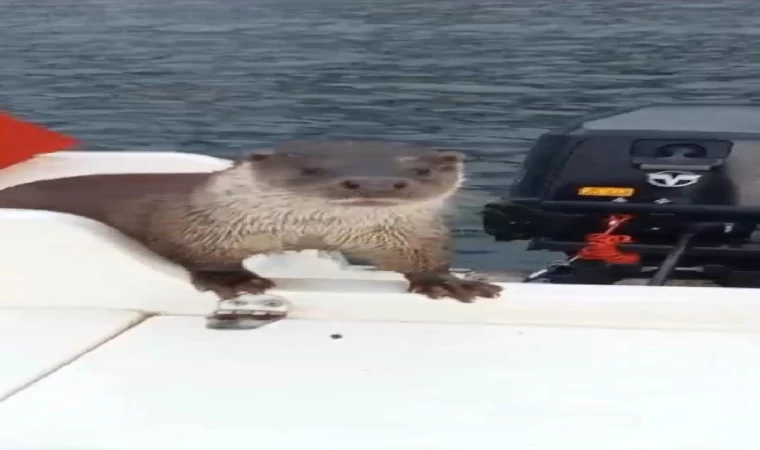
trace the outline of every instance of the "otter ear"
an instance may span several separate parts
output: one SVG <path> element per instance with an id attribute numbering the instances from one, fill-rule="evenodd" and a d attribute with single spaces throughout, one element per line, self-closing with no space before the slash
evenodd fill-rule
<path id="1" fill-rule="evenodd" d="M 249 153 L 246 160 L 253 162 L 259 162 L 264 161 L 270 158 L 274 153 L 272 150 L 256 150 Z"/>
<path id="2" fill-rule="evenodd" d="M 445 163 L 459 163 L 464 161 L 465 157 L 463 153 L 455 151 L 442 151 L 438 153 L 437 158 L 440 162 Z"/>
<path id="3" fill-rule="evenodd" d="M 245 151 L 236 152 L 236 155 L 233 159 L 233 166 L 236 167 L 242 164 L 250 162 L 256 162 L 263 161 L 269 158 L 273 153 L 273 151 L 264 149 L 263 150 Z"/>

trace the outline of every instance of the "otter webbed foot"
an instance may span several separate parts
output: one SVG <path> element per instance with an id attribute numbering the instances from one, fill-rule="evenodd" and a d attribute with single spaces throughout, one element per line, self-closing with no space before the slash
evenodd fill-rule
<path id="1" fill-rule="evenodd" d="M 470 303 L 474 301 L 476 297 L 494 298 L 498 296 L 503 289 L 499 286 L 481 281 L 460 279 L 449 273 L 410 273 L 405 276 L 410 281 L 408 291 L 421 294 L 433 299 L 438 299 L 444 297 L 451 297 L 461 302 Z"/>
<path id="2" fill-rule="evenodd" d="M 202 271 L 191 271 L 191 279 L 194 286 L 201 292 L 211 291 L 215 293 L 223 300 L 231 299 L 236 297 L 243 293 L 260 294 L 274 287 L 275 283 L 268 279 L 259 276 L 254 273 L 244 270 L 214 271 Z"/>

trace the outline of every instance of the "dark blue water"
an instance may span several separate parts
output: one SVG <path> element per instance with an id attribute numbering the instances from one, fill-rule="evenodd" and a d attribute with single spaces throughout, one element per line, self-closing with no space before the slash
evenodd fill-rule
<path id="1" fill-rule="evenodd" d="M 585 0 L 572 2 L 532 0 L 65 0 L 0 0 L 0 108 L 80 137 L 93 149 L 159 149 L 224 155 L 286 139 L 316 136 L 346 136 L 435 141 L 462 149 L 472 155 L 468 191 L 492 195 L 509 182 L 531 141 L 545 130 L 581 114 L 654 101 L 679 100 L 714 100 L 751 101 L 760 98 L 760 2 L 754 0 L 686 1 Z M 457 222 L 458 264 L 483 268 L 534 266 L 548 256 L 522 253 L 519 245 L 495 244 L 482 233 L 475 210 L 466 210 Z"/>

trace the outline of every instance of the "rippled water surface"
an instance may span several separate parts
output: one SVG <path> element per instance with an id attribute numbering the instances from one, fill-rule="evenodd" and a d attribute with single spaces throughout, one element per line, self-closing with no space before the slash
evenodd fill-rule
<path id="1" fill-rule="evenodd" d="M 315 136 L 348 136 L 433 141 L 463 149 L 472 156 L 468 190 L 485 195 L 495 195 L 509 182 L 532 139 L 545 130 L 581 114 L 654 101 L 697 99 L 751 101 L 760 97 L 760 3 L 756 0 L 688 1 L 599 0 L 566 2 L 557 0 L 154 0 L 0 0 L 0 107 L 80 137 L 93 149 L 165 149 L 223 155 L 285 139 Z M 533 266 L 548 256 L 524 253 L 519 245 L 495 244 L 482 233 L 476 209 L 464 209 L 456 225 L 458 264 L 485 268 Z"/>

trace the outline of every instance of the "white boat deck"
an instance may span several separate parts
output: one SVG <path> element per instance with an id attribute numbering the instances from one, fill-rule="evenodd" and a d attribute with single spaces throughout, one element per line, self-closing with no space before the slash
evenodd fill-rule
<path id="1" fill-rule="evenodd" d="M 760 450 L 760 300 L 755 290 L 687 287 L 583 286 L 507 283 L 501 298 L 465 304 L 407 294 L 402 277 L 305 257 L 295 265 L 287 257 L 249 261 L 258 271 L 275 279 L 292 308 L 287 318 L 254 330 L 213 330 L 205 328 L 205 317 L 217 307 L 213 295 L 195 292 L 183 271 L 156 258 L 107 227 L 82 218 L 45 212 L 0 211 L 0 347 L 0 449 L 51 450 L 287 449 L 292 450 L 526 450 L 645 450 Z M 227 162 L 197 155 L 68 152 L 48 155 L 0 172 L 0 184 L 5 186 L 35 178 L 93 172 L 211 170 Z"/>

